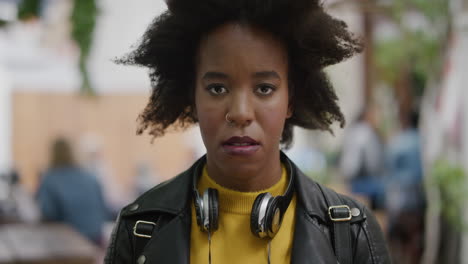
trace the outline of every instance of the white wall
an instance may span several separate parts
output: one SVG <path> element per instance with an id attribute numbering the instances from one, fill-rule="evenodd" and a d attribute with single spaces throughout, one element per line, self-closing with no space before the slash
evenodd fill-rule
<path id="1" fill-rule="evenodd" d="M 0 174 L 4 173 L 12 167 L 11 139 L 11 83 L 8 75 L 1 63 L 2 53 L 1 55 L 2 47 L 2 43 L 0 40 Z"/>
<path id="2" fill-rule="evenodd" d="M 149 82 L 146 69 L 117 65 L 112 62 L 112 59 L 123 55 L 130 51 L 132 45 L 135 45 L 151 21 L 166 9 L 165 2 L 161 0 L 157 1 L 153 0 L 139 0 L 137 4 L 126 0 L 103 0 L 98 2 L 101 4 L 101 12 L 99 20 L 96 26 L 95 36 L 96 40 L 92 51 L 89 68 L 93 74 L 92 79 L 101 92 L 149 91 Z"/>
<path id="3" fill-rule="evenodd" d="M 45 18 L 38 23 L 17 23 L 10 27 L 4 41 L 5 49 L 9 51 L 4 63 L 11 77 L 15 90 L 67 92 L 78 91 L 81 81 L 77 66 L 77 62 L 79 54 L 76 46 L 70 39 L 69 34 L 70 30 L 69 15 L 72 5 L 70 0 L 49 0 L 51 4 L 44 11 Z M 94 87 L 99 93 L 118 92 L 144 92 L 149 91 L 149 82 L 146 69 L 116 65 L 111 59 L 124 55 L 131 50 L 131 45 L 136 44 L 138 40 L 154 17 L 158 15 L 166 9 L 165 1 L 139 0 L 137 4 L 124 0 L 101 0 L 97 1 L 100 10 L 94 34 L 94 41 L 89 59 L 88 68 Z"/>
<path id="4" fill-rule="evenodd" d="M 459 10 L 463 10 L 457 15 L 455 24 L 457 29 L 460 48 L 459 58 L 465 58 L 460 60 L 460 73 L 461 77 L 460 84 L 462 87 L 462 91 L 461 98 L 463 98 L 461 104 L 463 109 L 462 112 L 461 122 L 463 123 L 461 140 L 462 144 L 462 158 L 461 162 L 463 165 L 465 170 L 465 174 L 468 174 L 468 84 L 468 77 L 467 73 L 468 65 L 468 44 L 468 0 L 459 0 Z M 468 232 L 465 232 L 462 240 L 461 259 L 461 263 L 468 263 Z M 465 212 L 464 218 L 466 223 L 468 223 L 468 212 Z M 468 185 L 468 179 L 466 183 Z"/>

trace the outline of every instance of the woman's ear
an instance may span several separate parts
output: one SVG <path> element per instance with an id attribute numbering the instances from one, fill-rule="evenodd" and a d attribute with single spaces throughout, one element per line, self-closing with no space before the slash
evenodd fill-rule
<path id="1" fill-rule="evenodd" d="M 197 109 L 195 104 L 194 102 L 191 106 L 191 117 L 192 117 L 194 121 L 198 121 Z"/>
<path id="2" fill-rule="evenodd" d="M 286 117 L 287 119 L 291 117 L 292 117 L 293 113 L 293 107 L 291 101 L 288 106 L 287 114 Z"/>
<path id="3" fill-rule="evenodd" d="M 192 88 L 190 92 L 191 105 L 190 103 L 191 117 L 194 119 L 192 120 L 198 121 L 197 109 L 196 105 L 195 92 L 195 87 L 192 87 Z"/>
<path id="4" fill-rule="evenodd" d="M 294 85 L 290 79 L 288 79 L 288 105 L 287 116 L 286 114 L 287 119 L 293 116 L 294 108 L 293 104 L 295 92 Z"/>

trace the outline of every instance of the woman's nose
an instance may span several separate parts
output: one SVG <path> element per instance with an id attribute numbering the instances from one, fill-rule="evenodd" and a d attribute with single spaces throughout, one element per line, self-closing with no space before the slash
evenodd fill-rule
<path id="1" fill-rule="evenodd" d="M 250 99 L 248 95 L 242 93 L 238 94 L 232 96 L 230 102 L 228 110 L 227 115 L 228 122 L 236 126 L 243 127 L 250 125 L 254 119 L 254 108 L 252 104 L 252 100 Z"/>

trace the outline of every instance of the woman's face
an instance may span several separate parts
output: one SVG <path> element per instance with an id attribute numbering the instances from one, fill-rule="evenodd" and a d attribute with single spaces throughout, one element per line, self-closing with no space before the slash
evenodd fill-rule
<path id="1" fill-rule="evenodd" d="M 255 172 L 279 162 L 279 145 L 285 121 L 291 114 L 288 93 L 288 63 L 287 52 L 281 43 L 268 33 L 249 26 L 231 23 L 219 27 L 202 40 L 198 51 L 195 96 L 196 113 L 198 118 L 202 137 L 207 150 L 208 163 L 223 171 L 250 172 Z"/>

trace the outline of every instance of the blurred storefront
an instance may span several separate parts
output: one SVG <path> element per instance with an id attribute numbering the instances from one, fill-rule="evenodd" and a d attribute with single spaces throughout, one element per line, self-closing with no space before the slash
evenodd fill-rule
<path id="1" fill-rule="evenodd" d="M 59 137 L 66 138 L 72 145 L 78 162 L 81 166 L 94 172 L 102 184 L 107 200 L 114 214 L 149 186 L 139 185 L 157 183 L 174 176 L 185 168 L 203 152 L 201 140 L 193 129 L 183 133 L 170 133 L 166 136 L 153 142 L 150 135 L 136 136 L 137 117 L 147 103 L 150 86 L 146 70 L 116 65 L 112 60 L 126 54 L 154 17 L 165 9 L 164 1 L 145 0 L 133 5 L 124 0 L 96 1 L 99 11 L 93 36 L 93 42 L 87 64 L 94 90 L 94 95 L 80 93 L 81 76 L 78 69 L 79 49 L 70 36 L 70 14 L 75 0 L 41 0 L 40 17 L 34 17 L 21 21 L 16 21 L 16 9 L 6 15 L 3 8 L 8 1 L 9 8 L 15 7 L 20 1 L 0 0 L 0 204 L 0 262 L 7 263 L 21 261 L 25 263 L 27 258 L 58 263 L 94 263 L 97 255 L 97 263 L 102 262 L 103 248 L 90 248 L 80 235 L 65 227 L 50 227 L 37 223 L 17 226 L 15 222 L 29 222 L 16 216 L 17 211 L 11 194 L 13 190 L 11 179 L 5 176 L 14 168 L 20 184 L 24 189 L 29 201 L 34 202 L 34 196 L 43 174 L 50 164 L 50 150 L 52 142 Z M 29 248 L 21 256 L 13 246 L 26 239 L 34 240 L 39 246 L 24 245 Z M 60 243 L 75 245 L 79 250 L 60 248 Z M 105 230 L 103 244 L 110 236 L 111 223 Z M 49 248 L 41 247 L 39 241 L 43 244 L 50 244 L 47 240 L 55 240 Z M 62 256 L 46 259 L 49 255 L 58 255 L 62 250 Z M 26 232 L 14 232 L 19 228 Z M 80 261 L 77 252 L 83 256 Z M 2 257 L 10 257 L 9 262 Z"/>
<path id="2" fill-rule="evenodd" d="M 15 168 L 21 177 L 21 182 L 30 193 L 34 193 L 49 162 L 49 148 L 55 137 L 65 137 L 71 141 L 81 165 L 95 171 L 103 185 L 109 201 L 116 210 L 129 202 L 148 185 L 168 179 L 187 167 L 192 161 L 204 153 L 204 147 L 196 128 L 182 133 L 169 133 L 151 144 L 151 136 L 135 136 L 137 118 L 147 101 L 150 87 L 146 70 L 118 65 L 113 62 L 115 58 L 126 54 L 154 17 L 165 9 L 164 1 L 142 0 L 132 5 L 126 0 L 111 0 L 97 1 L 98 11 L 93 40 L 87 64 L 94 95 L 80 93 L 81 76 L 78 67 L 79 49 L 70 36 L 70 13 L 75 0 L 43 0 L 41 8 L 41 18 L 14 22 L 0 29 L 0 176 Z M 450 0 L 451 36 L 447 44 L 441 77 L 435 75 L 427 79 L 421 105 L 424 164 L 429 204 L 427 218 L 424 257 L 421 263 L 468 263 L 468 233 L 455 231 L 445 241 L 442 237 L 444 230 L 440 220 L 443 209 L 440 186 L 434 185 L 433 176 L 437 162 L 442 160 L 457 171 L 468 172 L 468 91 L 466 85 L 468 81 L 468 0 Z M 402 80 L 385 82 L 378 78 L 375 68 L 368 60 L 378 60 L 377 53 L 383 51 L 376 47 L 341 64 L 326 69 L 335 87 L 348 125 L 352 124 L 366 103 L 373 100 L 377 106 L 377 115 L 385 137 L 389 138 L 398 128 L 398 112 L 402 104 L 411 105 L 409 87 Z M 336 126 L 333 135 L 322 132 L 297 129 L 296 143 L 288 153 L 300 166 L 319 181 L 332 182 L 340 191 L 349 192 L 348 188 L 334 167 L 337 162 L 345 130 Z M 344 20 L 357 35 L 369 34 L 367 41 L 389 40 L 399 34 L 379 8 L 360 6 L 361 1 L 334 0 L 326 2 L 330 12 Z M 415 11 L 402 19 L 408 28 L 419 28 L 423 19 Z M 464 178 L 449 183 L 458 187 L 457 192 L 468 191 L 468 184 Z M 394 78 L 405 70 L 391 64 L 386 73 Z M 394 55 L 391 48 L 386 56 L 411 61 L 404 53 Z M 0 0 L 0 9 L 8 2 L 10 11 L 15 0 Z M 0 202 L 7 187 L 0 178 Z M 0 16 L 13 21 L 12 12 L 3 11 Z M 387 7 L 393 1 L 368 1 Z M 461 223 L 468 222 L 468 211 L 463 218 L 459 207 Z M 422 25 L 422 29 L 431 31 L 430 26 Z M 445 253 L 447 262 L 439 262 Z M 441 249 L 446 241 L 454 242 Z M 371 12 L 375 23 L 369 23 Z M 402 38 L 402 43 L 411 41 Z"/>
<path id="3" fill-rule="evenodd" d="M 468 65 L 468 0 L 454 0 L 450 2 L 451 18 L 451 31 L 446 49 L 443 72 L 440 80 L 436 79 L 431 80 L 422 105 L 424 140 L 424 152 L 427 189 L 429 205 L 426 221 L 426 245 L 423 263 L 468 263 L 468 234 L 465 229 L 468 222 L 468 215 L 464 209 L 464 203 L 467 199 L 468 183 L 466 179 L 468 168 L 468 91 L 465 86 L 468 81 L 467 69 Z"/>
<path id="4" fill-rule="evenodd" d="M 79 93 L 81 78 L 76 66 L 79 52 L 70 37 L 70 13 L 74 1 L 65 0 L 61 1 L 41 1 L 41 18 L 12 23 L 5 27 L 1 32 L 0 44 L 2 48 L 0 77 L 2 81 L 1 98 L 2 115 L 0 127 L 1 159 L 0 168 L 16 167 L 24 183 L 31 192 L 35 191 L 41 174 L 48 164 L 50 143 L 59 136 L 71 139 L 81 163 L 86 163 L 90 152 L 98 152 L 109 176 L 105 183 L 114 186 L 115 197 L 120 198 L 119 207 L 128 202 L 134 195 L 128 186 L 133 186 L 139 164 L 148 163 L 158 181 L 166 179 L 174 175 L 182 169 L 194 158 L 193 152 L 199 152 L 199 144 L 192 147 L 184 147 L 185 143 L 194 141 L 186 140 L 187 135 L 174 133 L 151 144 L 150 136 L 136 137 L 137 116 L 146 104 L 150 86 L 145 70 L 115 65 L 113 59 L 126 53 L 154 16 L 165 8 L 164 2 L 142 1 L 137 5 L 130 5 L 125 1 L 99 1 L 99 15 L 94 32 L 94 39 L 88 64 L 91 79 L 96 96 L 87 96 Z"/>

